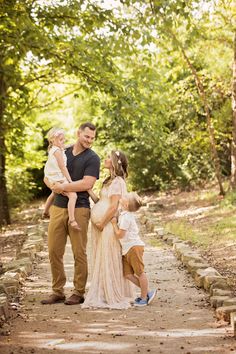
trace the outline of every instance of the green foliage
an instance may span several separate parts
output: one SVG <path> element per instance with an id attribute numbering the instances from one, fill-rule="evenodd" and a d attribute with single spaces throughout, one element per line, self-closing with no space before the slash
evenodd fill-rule
<path id="1" fill-rule="evenodd" d="M 6 151 L 2 152 L 6 159 L 6 176 L 12 203 L 35 195 L 42 187 L 42 169 L 46 156 L 45 134 L 52 125 L 59 125 L 66 129 L 69 143 L 74 141 L 76 127 L 83 121 L 93 121 L 99 129 L 95 147 L 103 159 L 107 150 L 115 147 L 122 149 L 128 154 L 130 165 L 130 182 L 133 188 L 140 189 L 150 188 L 159 190 L 174 187 L 188 188 L 215 178 L 205 114 L 193 76 L 181 52 L 180 43 L 202 81 L 206 94 L 215 130 L 217 148 L 225 177 L 230 175 L 231 114 L 230 97 L 233 20 L 235 13 L 232 0 L 225 9 L 223 0 L 216 3 L 209 1 L 146 1 L 130 0 L 120 1 L 119 6 L 110 6 L 100 1 L 49 1 L 45 6 L 43 2 L 30 0 L 25 1 L 11 0 L 2 2 L 1 15 L 0 69 L 3 74 L 0 78 L 5 90 L 1 97 L 3 110 L 0 119 L 0 134 L 5 139 Z"/>

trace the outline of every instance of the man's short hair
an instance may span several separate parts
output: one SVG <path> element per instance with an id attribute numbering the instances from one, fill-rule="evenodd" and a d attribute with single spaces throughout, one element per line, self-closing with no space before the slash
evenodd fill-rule
<path id="1" fill-rule="evenodd" d="M 94 131 L 96 130 L 96 126 L 93 124 L 89 122 L 87 122 L 82 124 L 81 124 L 79 128 L 81 130 L 85 130 L 86 128 L 90 128 L 89 129 Z"/>

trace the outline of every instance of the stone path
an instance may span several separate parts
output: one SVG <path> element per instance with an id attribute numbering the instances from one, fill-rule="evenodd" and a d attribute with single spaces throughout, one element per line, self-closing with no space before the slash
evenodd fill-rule
<path id="1" fill-rule="evenodd" d="M 217 328 L 214 312 L 209 305 L 207 299 L 207 294 L 196 288 L 191 278 L 176 259 L 171 249 L 165 244 L 154 239 L 146 240 L 147 245 L 145 254 L 146 270 L 149 276 L 151 287 L 157 287 L 158 294 L 154 302 L 149 306 L 141 309 L 133 308 L 126 310 L 81 310 L 80 306 L 67 306 L 63 304 L 44 306 L 40 304 L 40 300 L 50 293 L 50 273 L 48 259 L 46 255 L 46 240 L 45 244 L 45 255 L 41 251 L 42 260 L 25 283 L 24 288 L 25 296 L 21 304 L 21 308 L 12 324 L 11 335 L 0 338 L 0 354 L 34 353 L 38 354 L 47 353 L 84 353 L 110 353 L 114 354 L 127 353 L 131 354 L 135 353 L 196 354 L 236 353 L 236 342 L 232 335 L 230 327 Z M 73 276 L 73 261 L 69 242 L 66 249 L 65 259 L 67 278 L 67 295 L 69 295 Z"/>

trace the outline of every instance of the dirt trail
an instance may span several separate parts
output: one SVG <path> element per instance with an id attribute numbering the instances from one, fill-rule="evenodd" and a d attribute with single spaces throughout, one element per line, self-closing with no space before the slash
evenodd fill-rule
<path id="1" fill-rule="evenodd" d="M 25 295 L 21 304 L 21 308 L 12 324 L 11 336 L 1 337 L 0 354 L 38 353 L 72 353 L 118 353 L 161 353 L 165 354 L 226 353 L 236 353 L 236 344 L 229 327 L 216 328 L 214 312 L 207 303 L 207 295 L 201 290 L 196 289 L 192 280 L 179 263 L 168 246 L 157 242 L 155 247 L 148 245 L 148 240 L 144 239 L 147 244 L 145 256 L 146 264 L 146 270 L 149 276 L 151 288 L 157 287 L 158 294 L 154 302 L 149 306 L 141 309 L 133 308 L 126 310 L 81 310 L 80 305 L 68 306 L 63 304 L 49 305 L 41 305 L 40 300 L 49 294 L 51 285 L 49 264 L 46 251 L 46 240 L 45 244 L 45 254 L 41 254 L 42 260 L 35 269 L 32 275 L 27 280 L 23 288 Z M 65 261 L 67 277 L 66 294 L 69 295 L 72 287 L 73 269 L 73 261 L 69 242 L 66 249 Z"/>

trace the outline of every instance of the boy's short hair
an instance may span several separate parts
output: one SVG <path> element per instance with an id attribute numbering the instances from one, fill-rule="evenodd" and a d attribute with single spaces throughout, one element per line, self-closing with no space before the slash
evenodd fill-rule
<path id="1" fill-rule="evenodd" d="M 129 192 L 127 196 L 128 202 L 128 210 L 131 212 L 135 212 L 140 209 L 140 208 L 142 205 L 142 201 L 139 195 L 135 192 L 130 192 L 130 194 Z"/>

